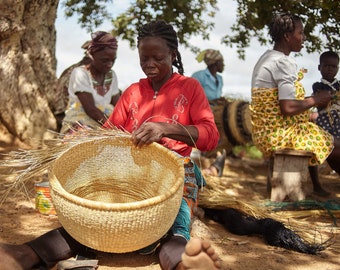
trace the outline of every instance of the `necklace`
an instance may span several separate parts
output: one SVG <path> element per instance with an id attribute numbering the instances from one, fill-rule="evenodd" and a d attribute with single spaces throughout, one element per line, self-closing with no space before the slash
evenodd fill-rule
<path id="1" fill-rule="evenodd" d="M 103 82 L 99 82 L 92 73 L 90 67 L 90 65 L 89 64 L 86 68 L 90 76 L 92 83 L 93 87 L 100 96 L 105 96 L 108 91 L 109 93 L 111 82 L 111 78 L 109 75 L 108 79 L 105 73 L 103 80 L 101 81 Z"/>
<path id="2" fill-rule="evenodd" d="M 109 90 L 109 88 L 105 85 L 96 85 L 98 86 L 94 86 L 94 87 L 99 95 L 104 96 Z"/>
<path id="3" fill-rule="evenodd" d="M 92 78 L 92 81 L 94 89 L 96 90 L 99 95 L 104 96 L 109 90 L 109 85 L 107 84 L 105 84 L 105 79 L 103 83 L 103 84 L 98 83 L 97 81 Z"/>

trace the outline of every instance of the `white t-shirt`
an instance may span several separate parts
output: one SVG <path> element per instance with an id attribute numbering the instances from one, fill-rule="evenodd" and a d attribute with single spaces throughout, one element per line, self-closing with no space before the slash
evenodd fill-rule
<path id="1" fill-rule="evenodd" d="M 93 86 L 93 82 L 90 73 L 82 66 L 74 69 L 71 74 L 70 78 L 68 92 L 69 90 L 69 97 L 71 101 L 79 101 L 76 92 L 86 92 L 91 93 L 94 99 L 96 106 L 109 104 L 111 101 L 111 97 L 119 93 L 118 84 L 116 73 L 112 69 L 112 82 L 109 91 L 103 96 L 99 95 Z"/>
<path id="2" fill-rule="evenodd" d="M 298 75 L 297 65 L 294 59 L 288 56 L 281 52 L 274 50 L 267 50 L 260 58 L 254 68 L 252 76 L 252 88 L 278 88 L 278 100 L 291 99 L 296 99 L 294 82 L 297 80 L 297 73 Z"/>
<path id="3" fill-rule="evenodd" d="M 103 96 L 98 94 L 95 88 L 94 89 L 92 78 L 90 72 L 86 70 L 85 66 L 75 67 L 70 76 L 68 92 L 69 92 L 69 100 L 67 109 L 65 112 L 65 117 L 63 120 L 63 125 L 61 131 L 62 133 L 66 132 L 69 128 L 70 124 L 78 122 L 91 127 L 99 126 L 99 123 L 94 120 L 87 115 L 81 103 L 76 94 L 80 92 L 87 92 L 92 94 L 96 107 L 100 110 L 107 116 L 111 114 L 113 110 L 113 106 L 111 103 L 112 96 L 113 96 L 119 93 L 117 77 L 114 71 L 112 71 L 112 80 L 109 88 L 107 92 Z"/>

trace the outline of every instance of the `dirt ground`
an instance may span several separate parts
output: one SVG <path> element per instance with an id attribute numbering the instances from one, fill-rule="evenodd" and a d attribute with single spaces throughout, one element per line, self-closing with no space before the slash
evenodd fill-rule
<path id="1" fill-rule="evenodd" d="M 332 244 L 318 255 L 309 255 L 267 245 L 260 236 L 240 236 L 232 234 L 226 230 L 219 224 L 205 218 L 201 220 L 197 219 L 193 222 L 192 235 L 201 238 L 209 239 L 222 260 L 223 269 L 241 270 L 246 269 L 264 269 L 297 270 L 304 269 L 317 270 L 321 269 L 328 270 L 340 269 L 340 240 L 339 219 L 339 211 L 329 212 L 317 210 L 310 210 L 305 217 L 297 219 L 300 225 L 298 229 L 314 233 L 316 244 L 331 238 Z M 34 180 L 26 184 L 26 194 L 21 191 L 17 193 L 11 192 L 0 207 L 1 220 L 0 227 L 0 242 L 19 244 L 32 239 L 60 225 L 57 216 L 49 216 L 38 213 L 35 208 Z M 236 158 L 228 157 L 226 163 L 223 177 L 217 180 L 225 190 L 225 194 L 236 200 L 255 203 L 269 202 L 266 190 L 266 183 L 267 165 L 261 161 L 244 160 Z M 108 254 L 98 252 L 99 270 L 112 269 L 160 269 L 157 255 L 143 256 L 134 253 L 122 254 Z M 340 176 L 331 173 L 327 168 L 320 171 L 321 181 L 326 189 L 332 192 L 332 196 L 325 198 L 314 197 L 311 191 L 310 183 L 305 183 L 307 199 L 320 202 L 333 201 L 340 205 Z M 3 197 L 10 184 L 7 178 L 1 177 L 0 182 L 0 199 Z M 13 148 L 13 142 L 0 141 L 0 152 L 7 152 Z M 285 211 L 280 211 L 284 220 Z M 338 216 L 332 215 L 336 212 Z"/>

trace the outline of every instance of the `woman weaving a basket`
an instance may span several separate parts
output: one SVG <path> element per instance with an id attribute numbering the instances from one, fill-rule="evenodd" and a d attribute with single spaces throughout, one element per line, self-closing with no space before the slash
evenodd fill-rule
<path id="1" fill-rule="evenodd" d="M 156 21 L 143 26 L 138 37 L 138 48 L 141 68 L 147 77 L 131 85 L 122 95 L 109 119 L 103 127 L 107 128 L 116 127 L 132 133 L 132 141 L 138 147 L 157 142 L 183 156 L 189 156 L 193 146 L 203 151 L 211 150 L 216 147 L 219 136 L 209 104 L 204 92 L 198 81 L 189 77 L 183 76 L 183 67 L 178 47 L 177 35 L 172 26 L 162 21 Z M 189 243 L 191 214 L 197 203 L 197 195 L 199 186 L 204 184 L 204 178 L 188 158 L 185 167 L 185 182 L 182 203 L 176 219 L 167 237 L 163 241 L 141 251 L 145 253 L 154 251 L 154 247 L 159 247 L 159 256 L 161 268 L 166 270 L 181 269 L 220 269 L 220 263 L 215 253 L 208 243 L 192 239 Z M 25 244 L 16 246 L 6 245 L 0 246 L 0 263 L 3 269 L 30 269 L 34 266 L 43 265 L 50 268 L 60 261 L 67 259 L 77 254 L 86 248 L 70 236 L 62 227 L 51 231 Z M 178 68 L 178 73 L 173 73 L 172 66 Z"/>

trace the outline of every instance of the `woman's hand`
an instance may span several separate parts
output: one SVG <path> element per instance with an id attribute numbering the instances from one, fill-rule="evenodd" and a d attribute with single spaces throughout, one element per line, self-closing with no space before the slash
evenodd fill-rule
<path id="1" fill-rule="evenodd" d="M 299 114 L 303 112 L 308 110 L 313 107 L 320 107 L 322 108 L 327 106 L 332 97 L 328 91 L 322 91 L 313 96 L 308 97 L 303 100 L 281 100 L 279 101 L 281 112 L 284 115 L 290 116 Z"/>
<path id="2" fill-rule="evenodd" d="M 132 133 L 132 140 L 134 144 L 138 147 L 145 145 L 151 144 L 153 142 L 159 142 L 164 137 L 183 142 L 190 146 L 194 146 L 197 140 L 198 136 L 198 129 L 194 126 L 183 126 L 178 124 L 174 124 L 161 122 L 146 122 L 139 127 L 136 131 Z"/>
<path id="3" fill-rule="evenodd" d="M 154 142 L 159 142 L 162 138 L 164 134 L 164 131 L 166 123 L 147 122 L 143 124 L 136 130 L 136 131 L 132 133 L 132 140 L 134 144 L 138 147 L 140 147 L 144 145 L 148 145 Z"/>
<path id="4" fill-rule="evenodd" d="M 319 91 L 314 95 L 315 99 L 315 106 L 318 107 L 322 108 L 326 107 L 332 98 L 330 91 Z"/>

